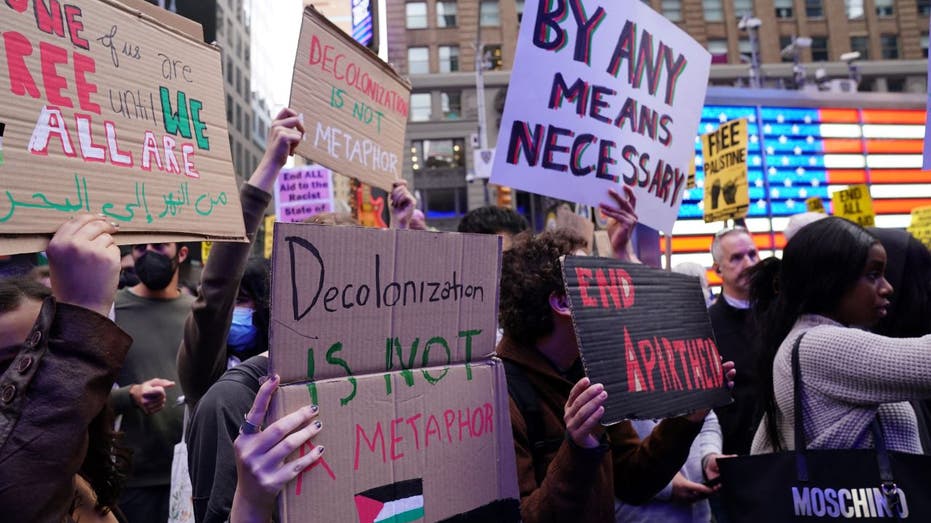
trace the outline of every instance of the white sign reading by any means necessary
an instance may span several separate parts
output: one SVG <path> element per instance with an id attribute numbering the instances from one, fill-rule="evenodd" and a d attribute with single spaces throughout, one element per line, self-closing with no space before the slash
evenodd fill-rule
<path id="1" fill-rule="evenodd" d="M 655 229 L 671 231 L 685 187 L 710 71 L 710 54 L 684 31 L 637 0 L 533 0 L 526 3 L 507 100 L 503 116 L 491 182 L 592 206 L 607 200 L 607 190 L 626 183 L 637 195 L 637 212 L 641 222 Z"/>

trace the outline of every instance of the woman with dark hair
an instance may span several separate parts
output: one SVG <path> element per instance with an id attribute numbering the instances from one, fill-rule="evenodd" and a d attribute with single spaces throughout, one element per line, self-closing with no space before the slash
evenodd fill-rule
<path id="1" fill-rule="evenodd" d="M 919 241 L 904 230 L 871 228 L 870 232 L 879 238 L 887 253 L 887 262 L 886 277 L 896 290 L 886 316 L 871 330 L 876 333 L 892 337 L 915 337 L 931 334 L 931 252 Z M 918 421 L 922 446 L 926 454 L 931 454 L 931 400 L 912 401 Z"/>
<path id="2" fill-rule="evenodd" d="M 873 447 L 871 424 L 877 419 L 889 449 L 920 454 L 921 450 L 915 413 L 907 401 L 931 396 L 931 337 L 895 339 L 860 330 L 874 325 L 887 314 L 893 288 L 884 277 L 887 256 L 880 241 L 858 225 L 833 216 L 803 227 L 785 247 L 782 260 L 767 259 L 751 271 L 751 301 L 761 327 L 761 393 L 764 418 L 756 433 L 751 452 L 755 454 L 796 448 L 793 432 L 795 417 L 791 353 L 800 336 L 799 359 L 804 382 L 802 403 L 806 444 L 813 449 L 849 449 Z"/>
<path id="3" fill-rule="evenodd" d="M 115 226 L 94 215 L 78 215 L 62 225 L 47 247 L 52 290 L 29 278 L 0 280 L 0 462 L 4 467 L 0 479 L 0 514 L 18 521 L 120 521 L 122 517 L 116 504 L 129 467 L 129 456 L 112 431 L 112 413 L 106 401 L 132 340 L 107 317 L 116 292 L 119 273 L 119 250 L 114 243 Z"/>

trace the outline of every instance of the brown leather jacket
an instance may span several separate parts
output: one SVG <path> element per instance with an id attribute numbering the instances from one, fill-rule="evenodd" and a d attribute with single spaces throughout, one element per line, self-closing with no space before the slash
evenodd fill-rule
<path id="1" fill-rule="evenodd" d="M 628 421 L 607 427 L 604 443 L 597 449 L 585 449 L 577 446 L 567 439 L 563 413 L 573 383 L 561 376 L 534 347 L 520 347 L 506 337 L 498 344 L 497 355 L 520 366 L 537 394 L 546 440 L 563 437 L 562 445 L 544 456 L 546 471 L 542 480 L 536 477 L 525 420 L 512 399 L 510 403 L 510 414 L 516 454 L 518 479 L 521 496 L 521 515 L 524 523 L 559 522 L 614 523 L 614 496 L 628 503 L 637 504 L 646 502 L 667 485 L 686 460 L 693 440 L 703 425 L 683 418 L 667 419 L 660 423 L 648 438 L 641 440 Z"/>
<path id="2" fill-rule="evenodd" d="M 75 496 L 74 477 L 85 458 L 88 436 L 88 426 L 106 404 L 110 391 L 133 339 L 107 318 L 85 308 L 59 303 L 47 297 L 36 322 L 24 344 L 5 353 L 9 355 L 0 364 L 0 471 L 0 514 L 15 521 L 70 521 L 70 509 Z"/>

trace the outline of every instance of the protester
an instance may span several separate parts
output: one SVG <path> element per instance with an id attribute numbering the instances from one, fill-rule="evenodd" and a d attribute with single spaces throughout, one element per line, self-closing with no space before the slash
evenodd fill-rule
<path id="1" fill-rule="evenodd" d="M 931 254 L 924 245 L 907 232 L 901 230 L 870 228 L 869 231 L 880 240 L 887 254 L 886 278 L 895 290 L 888 308 L 886 317 L 882 318 L 872 330 L 878 334 L 894 337 L 917 337 L 931 334 Z M 918 420 L 919 433 L 925 454 L 931 454 L 931 400 L 925 399 L 911 402 Z"/>
<path id="2" fill-rule="evenodd" d="M 708 310 L 719 352 L 725 361 L 734 361 L 740 372 L 735 381 L 734 402 L 729 405 L 715 409 L 723 433 L 723 453 L 745 455 L 749 453 L 753 435 L 759 421 L 757 409 L 758 366 L 759 352 L 756 345 L 757 330 L 749 309 L 749 280 L 746 270 L 759 262 L 758 251 L 750 233 L 744 227 L 736 227 L 719 231 L 712 240 L 711 253 L 714 261 L 713 269 L 722 279 L 722 291 Z"/>
<path id="3" fill-rule="evenodd" d="M 751 296 L 761 325 L 762 354 L 761 359 L 761 401 L 766 413 L 753 441 L 754 454 L 783 450 L 793 450 L 802 444 L 792 436 L 795 417 L 791 352 L 800 335 L 799 360 L 803 380 L 804 444 L 813 449 L 849 449 L 873 447 L 870 425 L 877 420 L 889 450 L 917 453 L 922 451 L 914 412 L 907 400 L 931 397 L 931 337 L 895 339 L 863 331 L 887 315 L 893 288 L 885 278 L 886 252 L 878 240 L 857 224 L 831 216 L 802 228 L 784 249 L 782 261 L 770 258 L 753 271 Z"/>
<path id="4" fill-rule="evenodd" d="M 496 234 L 502 237 L 503 243 L 503 250 L 508 250 L 511 245 L 513 236 L 529 229 L 529 225 L 524 217 L 511 209 L 492 206 L 486 206 L 471 210 L 461 219 L 457 230 L 461 233 Z"/>
<path id="5" fill-rule="evenodd" d="M 683 262 L 674 266 L 672 270 L 674 272 L 698 278 L 701 286 L 703 296 L 707 306 L 711 306 L 714 301 L 714 296 L 709 286 L 705 269 L 700 264 L 692 262 Z"/>
<path id="6" fill-rule="evenodd" d="M 526 232 L 515 237 L 513 247 L 503 255 L 499 317 L 505 336 L 497 348 L 497 353 L 505 362 L 510 394 L 510 414 L 516 454 L 522 520 L 528 523 L 539 521 L 571 521 L 604 522 L 614 521 L 614 495 L 627 503 L 644 503 L 671 481 L 686 460 L 692 441 L 700 430 L 707 411 L 662 421 L 647 439 L 642 442 L 628 421 L 605 427 L 600 426 L 607 394 L 602 384 L 594 384 L 583 376 L 578 347 L 558 260 L 561 256 L 581 253 L 585 243 L 582 238 L 566 231 L 552 231 L 535 237 Z M 604 213 L 624 224 L 612 237 L 615 252 L 625 252 L 632 224 L 633 202 L 611 191 L 612 204 L 601 205 Z M 521 410 L 515 399 L 515 390 L 522 387 L 520 382 L 528 383 L 535 397 L 536 408 Z M 729 363 L 725 368 L 729 381 L 734 376 Z"/>
<path id="7" fill-rule="evenodd" d="M 175 361 L 185 319 L 193 301 L 192 297 L 182 294 L 178 287 L 179 267 L 187 259 L 188 247 L 175 243 L 136 244 L 132 251 L 135 272 L 140 281 L 137 285 L 121 289 L 116 295 L 115 318 L 117 325 L 133 337 L 133 344 L 117 380 L 119 387 L 111 395 L 111 403 L 116 413 L 122 417 L 121 426 L 127 444 L 133 451 L 134 462 L 133 471 L 121 498 L 120 506 L 128 519 L 134 523 L 154 522 L 161 523 L 168 519 L 170 492 L 171 468 L 175 445 L 182 439 L 183 410 L 177 401 L 182 392 L 174 385 L 179 377 Z"/>
<path id="8" fill-rule="evenodd" d="M 707 498 L 715 490 L 703 484 L 704 479 L 716 479 L 719 475 L 716 465 L 716 458 L 720 456 L 722 437 L 720 427 L 713 411 L 706 416 L 699 434 L 692 443 L 686 463 L 667 485 L 649 501 L 640 506 L 623 503 L 619 503 L 616 509 L 615 518 L 616 523 L 650 523 L 660 521 L 666 523 L 707 523 L 711 521 L 711 509 Z M 636 420 L 631 422 L 638 435 L 642 439 L 646 438 L 659 423 L 653 420 Z M 714 470 L 706 470 L 703 464 L 711 464 L 714 459 Z"/>
<path id="9" fill-rule="evenodd" d="M 106 410 L 108 395 L 133 340 L 106 317 L 113 301 L 119 275 L 119 250 L 112 239 L 117 227 L 98 216 L 79 215 L 62 224 L 47 247 L 51 276 L 51 290 L 29 279 L 0 280 L 0 346 L 0 401 L 0 462 L 4 467 L 0 479 L 0 512 L 10 521 L 123 521 L 116 503 L 126 474 L 128 456 L 112 433 L 112 418 Z"/>
<path id="10" fill-rule="evenodd" d="M 795 214 L 790 217 L 786 226 L 783 231 L 786 242 L 790 241 L 792 238 L 800 229 L 809 224 L 827 217 L 828 214 L 816 212 L 805 212 L 803 213 Z"/>

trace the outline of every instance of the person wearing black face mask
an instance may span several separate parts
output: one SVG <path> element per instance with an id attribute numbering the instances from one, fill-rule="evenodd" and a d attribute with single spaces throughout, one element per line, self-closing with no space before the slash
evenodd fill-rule
<path id="1" fill-rule="evenodd" d="M 139 283 L 122 288 L 117 294 L 115 305 L 115 322 L 135 340 L 117 379 L 119 387 L 112 392 L 110 400 L 116 413 L 122 415 L 121 429 L 125 434 L 125 443 L 133 451 L 134 467 L 120 500 L 120 507 L 130 522 L 167 521 L 168 514 L 173 447 L 182 437 L 183 409 L 175 407 L 181 392 L 174 384 L 178 380 L 176 356 L 186 318 L 194 298 L 182 294 L 178 289 L 179 267 L 187 259 L 188 247 L 175 243 L 136 244 L 132 249 L 133 268 Z"/>

